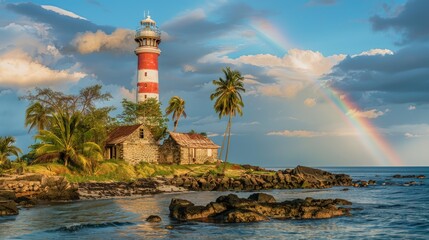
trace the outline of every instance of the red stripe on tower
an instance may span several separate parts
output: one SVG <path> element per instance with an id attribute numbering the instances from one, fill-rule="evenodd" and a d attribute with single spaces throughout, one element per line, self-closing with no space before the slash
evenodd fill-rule
<path id="1" fill-rule="evenodd" d="M 137 101 L 140 102 L 144 101 L 149 98 L 154 98 L 157 100 L 159 99 L 158 82 L 158 57 L 161 51 L 158 47 L 161 41 L 161 35 L 159 30 L 156 25 L 156 22 L 149 17 L 141 21 L 141 26 L 137 29 L 135 37 L 135 41 L 138 43 L 138 47 L 136 48 L 135 52 L 138 57 L 137 88 L 138 86 L 137 97 Z"/>
<path id="2" fill-rule="evenodd" d="M 139 70 L 146 69 L 158 70 L 158 55 L 160 54 L 153 53 L 149 53 L 143 52 L 138 54 L 138 68 Z"/>
<path id="3" fill-rule="evenodd" d="M 145 83 L 141 82 L 139 83 L 138 84 L 138 92 L 141 93 L 154 93 L 158 94 L 158 83 L 150 82 Z"/>

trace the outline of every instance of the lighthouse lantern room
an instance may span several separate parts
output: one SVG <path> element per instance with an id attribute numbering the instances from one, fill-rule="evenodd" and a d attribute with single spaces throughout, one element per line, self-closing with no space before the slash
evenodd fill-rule
<path id="1" fill-rule="evenodd" d="M 140 22 L 141 26 L 136 30 L 135 41 L 139 44 L 135 51 L 135 52 L 138 57 L 137 88 L 137 102 L 142 102 L 149 98 L 154 98 L 159 101 L 158 80 L 158 57 L 161 52 L 158 47 L 161 41 L 161 33 L 157 26 L 155 21 L 148 15 L 145 19 Z"/>

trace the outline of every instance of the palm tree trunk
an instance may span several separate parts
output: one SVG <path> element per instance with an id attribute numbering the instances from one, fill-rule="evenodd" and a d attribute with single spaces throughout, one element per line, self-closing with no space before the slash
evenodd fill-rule
<path id="1" fill-rule="evenodd" d="M 222 157 L 225 143 L 229 127 L 229 123 L 228 123 L 225 131 L 224 136 L 222 143 L 221 149 L 220 152 L 219 159 L 222 160 Z"/>
<path id="2" fill-rule="evenodd" d="M 229 115 L 228 126 L 228 140 L 227 144 L 226 151 L 225 159 L 223 167 L 222 174 L 226 174 L 225 173 L 226 164 L 228 160 L 229 147 L 230 145 L 231 129 L 232 123 L 231 119 L 232 121 L 232 116 L 231 116 L 232 114 Z"/>

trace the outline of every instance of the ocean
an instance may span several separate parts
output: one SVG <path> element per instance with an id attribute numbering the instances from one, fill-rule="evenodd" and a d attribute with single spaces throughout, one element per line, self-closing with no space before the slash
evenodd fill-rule
<path id="1" fill-rule="evenodd" d="M 268 222 L 226 224 L 191 222 L 178 222 L 168 217 L 169 212 L 168 208 L 171 198 L 183 198 L 198 204 L 204 205 L 229 192 L 194 192 L 175 194 L 162 194 L 131 198 L 71 202 L 37 206 L 29 209 L 21 209 L 18 216 L 0 218 L 0 239 L 191 239 L 429 239 L 429 167 L 336 167 L 330 168 L 322 167 L 321 169 L 335 173 L 345 173 L 351 175 L 354 180 L 377 180 L 377 185 L 364 188 L 349 187 L 345 192 L 343 187 L 324 189 L 271 190 L 263 192 L 273 195 L 279 201 L 308 197 L 319 198 L 342 198 L 353 202 L 352 216 L 318 220 L 272 220 Z M 394 174 L 409 175 L 425 175 L 427 179 L 406 179 L 392 178 Z M 159 223 L 149 223 L 144 220 L 151 214 L 159 215 L 163 220 Z M 250 196 L 250 192 L 235 192 L 241 197 Z M 166 225 L 172 225 L 174 229 L 166 229 Z M 405 184 L 415 180 L 415 185 Z"/>

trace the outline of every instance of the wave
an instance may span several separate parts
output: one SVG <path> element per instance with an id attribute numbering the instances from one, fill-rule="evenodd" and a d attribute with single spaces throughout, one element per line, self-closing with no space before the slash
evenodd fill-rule
<path id="1" fill-rule="evenodd" d="M 59 227 L 59 228 L 53 230 L 49 230 L 46 232 L 76 232 L 85 229 L 104 228 L 113 227 L 117 227 L 126 226 L 135 225 L 135 223 L 129 222 L 106 222 L 102 223 L 95 223 L 79 224 L 68 226 Z"/>

